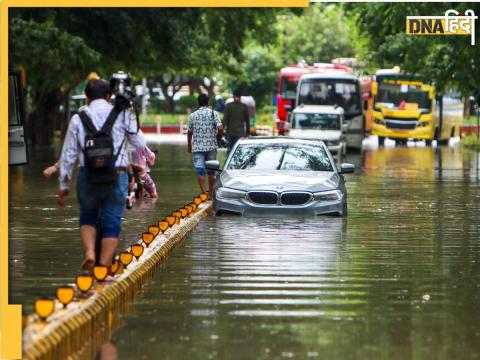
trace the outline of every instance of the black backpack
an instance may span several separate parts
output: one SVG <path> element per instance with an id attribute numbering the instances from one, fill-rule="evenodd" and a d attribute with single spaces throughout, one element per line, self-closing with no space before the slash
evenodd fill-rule
<path id="1" fill-rule="evenodd" d="M 92 121 L 85 111 L 78 112 L 86 133 L 84 147 L 83 149 L 85 161 L 85 166 L 87 170 L 87 181 L 92 184 L 111 184 L 117 181 L 117 171 L 115 164 L 122 147 L 123 142 L 116 155 L 114 149 L 113 139 L 111 135 L 111 131 L 116 120 L 119 114 L 119 109 L 113 108 L 101 129 L 97 131 Z"/>

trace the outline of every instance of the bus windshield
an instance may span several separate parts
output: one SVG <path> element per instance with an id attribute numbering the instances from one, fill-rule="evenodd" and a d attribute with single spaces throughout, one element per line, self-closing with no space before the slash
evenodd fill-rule
<path id="1" fill-rule="evenodd" d="M 411 109 L 420 110 L 424 112 L 430 112 L 431 106 L 431 102 L 428 91 L 422 91 L 420 86 L 405 84 L 396 84 L 380 83 L 378 86 L 378 93 L 375 97 L 375 109 L 380 110 L 381 108 L 396 109 Z"/>
<path id="2" fill-rule="evenodd" d="M 308 79 L 306 80 L 302 80 L 299 91 L 299 100 L 298 104 L 311 105 L 338 105 L 344 109 L 346 118 L 347 117 L 361 113 L 361 108 L 358 82 L 353 80 L 339 79 Z"/>
<path id="3" fill-rule="evenodd" d="M 292 123 L 294 129 L 311 130 L 340 130 L 340 116 L 336 114 L 305 113 L 295 113 L 294 118 Z"/>
<path id="4" fill-rule="evenodd" d="M 288 99 L 295 100 L 296 96 L 298 82 L 298 78 L 291 76 L 284 76 L 286 77 L 282 77 L 281 83 L 280 94 L 283 99 Z"/>

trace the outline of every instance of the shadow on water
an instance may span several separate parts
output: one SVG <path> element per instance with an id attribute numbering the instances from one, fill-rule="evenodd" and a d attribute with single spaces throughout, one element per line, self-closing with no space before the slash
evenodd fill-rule
<path id="1" fill-rule="evenodd" d="M 477 309 L 480 298 L 479 189 L 478 154 L 464 151 L 459 146 L 434 149 L 403 147 L 371 150 L 360 154 L 348 154 L 346 161 L 357 164 L 357 174 L 346 176 L 349 195 L 349 215 L 347 219 L 331 217 L 304 218 L 290 217 L 247 218 L 228 216 L 206 218 L 172 255 L 166 266 L 138 296 L 130 313 L 123 316 L 123 325 L 96 357 L 111 353 L 121 359 L 180 358 L 250 359 L 297 358 L 480 358 L 480 314 Z M 28 169 L 12 172 L 10 179 L 10 226 L 12 270 L 11 299 L 28 304 L 42 291 L 52 291 L 53 285 L 72 280 L 81 257 L 73 195 L 66 215 L 55 207 L 53 194 L 55 186 L 39 177 L 40 164 L 32 164 Z M 150 208 L 137 208 L 126 215 L 123 244 L 127 243 L 160 215 L 196 194 L 195 178 L 187 156 L 178 145 L 162 145 L 159 149 L 163 160 L 152 173 L 159 186 L 160 200 Z M 28 190 L 15 197 L 22 188 Z"/>

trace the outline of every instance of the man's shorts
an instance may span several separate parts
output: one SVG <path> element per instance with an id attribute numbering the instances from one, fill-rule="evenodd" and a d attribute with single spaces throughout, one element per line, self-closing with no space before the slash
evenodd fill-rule
<path id="1" fill-rule="evenodd" d="M 208 173 L 208 175 L 214 175 L 216 171 L 210 171 L 210 170 L 206 172 L 205 161 L 212 160 L 216 160 L 217 154 L 217 149 L 209 151 L 203 152 L 193 152 L 193 157 L 192 155 L 193 163 L 197 173 L 197 176 L 205 176 L 206 173 Z"/>
<path id="2" fill-rule="evenodd" d="M 90 225 L 95 227 L 100 223 L 102 230 L 103 237 L 119 237 L 121 230 L 121 221 L 125 207 L 125 199 L 128 188 L 128 177 L 127 173 L 118 174 L 117 181 L 113 184 L 101 185 L 88 183 L 87 178 L 87 173 L 85 167 L 80 167 L 77 182 L 77 196 L 80 207 L 80 225 Z"/>

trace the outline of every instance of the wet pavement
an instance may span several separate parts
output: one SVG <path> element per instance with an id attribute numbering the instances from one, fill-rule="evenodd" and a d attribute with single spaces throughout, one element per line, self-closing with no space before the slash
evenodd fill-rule
<path id="1" fill-rule="evenodd" d="M 103 355 L 113 352 L 121 359 L 191 359 L 362 358 L 398 359 L 413 358 L 480 358 L 480 244 L 478 239 L 480 202 L 478 154 L 464 151 L 458 145 L 434 150 L 425 147 L 374 149 L 347 157 L 358 166 L 357 174 L 346 176 L 349 195 L 349 218 L 324 217 L 310 218 L 279 217 L 247 218 L 224 216 L 207 218 L 173 253 L 165 267 L 136 299 L 129 314 L 123 316 L 123 324 L 103 350 Z M 48 161 L 37 160 L 28 168 L 12 170 L 10 180 L 11 302 L 22 302 L 29 312 L 35 296 L 53 292 L 54 285 L 72 281 L 81 259 L 77 230 L 77 215 L 74 195 L 69 198 L 71 207 L 64 213 L 55 206 L 56 181 L 41 180 L 40 170 Z M 164 159 L 151 173 L 159 188 L 160 201 L 127 212 L 122 241 L 126 245 L 149 225 L 197 193 L 195 177 L 183 146 L 155 145 Z"/>

